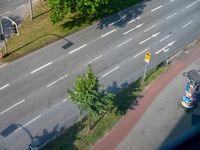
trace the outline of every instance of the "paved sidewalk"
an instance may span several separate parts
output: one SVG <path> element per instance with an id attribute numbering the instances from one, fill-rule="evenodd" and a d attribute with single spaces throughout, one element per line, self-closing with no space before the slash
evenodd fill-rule
<path id="1" fill-rule="evenodd" d="M 200 69 L 200 41 L 194 47 L 187 50 L 190 53 L 184 53 L 181 57 L 171 64 L 168 70 L 164 73 L 152 84 L 145 90 L 143 96 L 139 101 L 139 106 L 134 110 L 129 110 L 125 116 L 120 120 L 118 122 L 109 133 L 94 145 L 93 150 L 111 150 L 115 149 L 120 150 L 154 150 L 158 148 L 161 144 L 176 136 L 180 134 L 184 131 L 190 128 L 196 127 L 195 121 L 199 118 L 200 121 L 200 108 L 196 108 L 190 113 L 186 113 L 184 109 L 179 104 L 181 98 L 184 91 L 184 86 L 187 80 L 181 73 L 188 71 L 192 69 Z"/>

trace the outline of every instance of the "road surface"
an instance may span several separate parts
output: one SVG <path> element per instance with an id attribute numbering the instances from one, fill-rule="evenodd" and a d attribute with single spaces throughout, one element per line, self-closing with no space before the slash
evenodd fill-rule
<path id="1" fill-rule="evenodd" d="M 100 81 L 104 86 L 107 91 L 116 92 L 138 78 L 143 74 L 145 64 L 144 61 L 144 54 L 148 49 L 151 53 L 151 61 L 148 66 L 148 70 L 154 67 L 168 57 L 176 53 L 192 41 L 200 36 L 200 0 L 153 0 L 151 1 L 144 1 L 135 6 L 108 17 L 97 23 L 74 34 L 45 47 L 22 58 L 6 65 L 0 67 L 0 144 L 3 148 L 20 150 L 28 148 L 28 144 L 32 143 L 36 148 L 45 143 L 48 139 L 56 136 L 64 129 L 69 127 L 78 119 L 79 111 L 76 106 L 67 99 L 66 90 L 72 89 L 73 85 L 74 77 L 84 72 L 88 64 L 92 64 L 95 72 L 99 77 Z"/>

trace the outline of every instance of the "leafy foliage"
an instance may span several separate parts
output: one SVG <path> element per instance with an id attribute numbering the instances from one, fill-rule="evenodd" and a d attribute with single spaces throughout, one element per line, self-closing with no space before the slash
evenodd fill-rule
<path id="1" fill-rule="evenodd" d="M 101 84 L 100 86 L 99 81 L 98 79 L 94 73 L 90 64 L 86 73 L 84 73 L 81 77 L 80 75 L 76 78 L 75 82 L 74 91 L 68 90 L 68 94 L 69 94 L 71 100 L 78 105 L 81 110 L 82 111 L 86 111 L 90 117 L 95 118 L 100 115 L 106 112 L 112 108 L 113 107 L 113 103 L 112 100 L 114 96 L 113 94 L 109 93 L 105 93 L 104 91 L 100 90 Z"/>
<path id="2" fill-rule="evenodd" d="M 95 14 L 96 14 L 98 8 L 99 8 L 108 3 L 111 0 L 48 0 L 49 7 L 51 8 L 51 12 L 50 17 L 53 23 L 55 23 L 62 20 L 63 19 L 65 14 L 67 13 L 71 13 L 76 12 L 83 15 L 87 15 L 91 16 Z"/>

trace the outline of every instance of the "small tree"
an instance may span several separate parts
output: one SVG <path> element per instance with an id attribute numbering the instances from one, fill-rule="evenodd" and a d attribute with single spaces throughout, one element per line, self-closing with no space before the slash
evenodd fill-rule
<path id="1" fill-rule="evenodd" d="M 73 91 L 69 90 L 68 91 L 67 93 L 69 94 L 70 98 L 73 102 L 79 106 L 81 115 L 82 115 L 82 112 L 85 111 L 87 112 L 89 117 L 90 117 L 90 130 L 91 128 L 91 120 L 92 118 L 96 119 L 99 115 L 101 115 L 105 113 L 112 108 L 113 105 L 112 100 L 114 96 L 114 95 L 110 93 L 108 94 L 101 90 L 100 89 L 101 86 L 98 79 L 94 73 L 91 65 L 88 65 L 88 69 L 86 73 L 84 73 L 81 77 L 79 74 L 75 80 L 74 90 Z"/>

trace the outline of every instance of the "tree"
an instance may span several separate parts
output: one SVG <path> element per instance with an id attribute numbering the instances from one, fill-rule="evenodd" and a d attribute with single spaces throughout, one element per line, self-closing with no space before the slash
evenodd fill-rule
<path id="1" fill-rule="evenodd" d="M 90 119 L 95 119 L 99 116 L 102 115 L 111 109 L 113 106 L 112 100 L 114 96 L 114 94 L 108 93 L 106 93 L 102 90 L 100 90 L 101 85 L 100 84 L 98 78 L 94 73 L 90 64 L 88 67 L 88 71 L 81 76 L 79 74 L 75 80 L 74 90 L 73 91 L 69 90 L 67 92 L 70 97 L 71 100 L 76 104 L 77 104 L 80 109 L 80 112 L 82 116 L 82 112 L 85 111 L 87 112 Z M 90 130 L 91 128 L 91 122 L 90 124 Z"/>
<path id="2" fill-rule="evenodd" d="M 99 8 L 108 3 L 111 0 L 48 0 L 48 3 L 51 10 L 50 17 L 53 23 L 55 23 L 62 20 L 63 19 L 65 14 L 70 13 L 77 12 L 82 15 L 88 16 L 92 16 L 92 15 L 96 14 L 98 8 Z"/>

